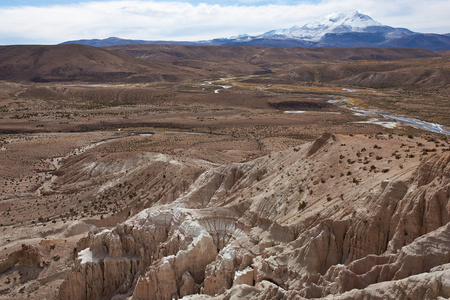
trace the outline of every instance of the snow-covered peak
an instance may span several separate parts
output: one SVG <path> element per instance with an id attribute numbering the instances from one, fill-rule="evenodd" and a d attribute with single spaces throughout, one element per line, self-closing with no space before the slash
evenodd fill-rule
<path id="1" fill-rule="evenodd" d="M 300 39 L 310 41 L 318 41 L 327 33 L 361 32 L 366 28 L 372 26 L 384 26 L 380 23 L 375 21 L 370 17 L 357 11 L 353 11 L 349 13 L 334 13 L 306 24 L 303 26 L 294 26 L 290 28 L 274 30 L 268 32 L 262 35 L 265 36 L 282 36 L 289 38 Z"/>
<path id="2" fill-rule="evenodd" d="M 332 30 L 340 26 L 347 26 L 353 29 L 369 27 L 370 26 L 382 26 L 382 24 L 373 20 L 370 16 L 363 14 L 358 11 L 353 11 L 347 14 L 343 13 L 334 13 L 327 16 L 321 18 L 317 20 L 306 24 L 301 28 L 315 29 L 319 29 L 326 28 Z"/>
<path id="3" fill-rule="evenodd" d="M 230 37 L 230 39 L 241 40 L 239 41 L 251 40 L 252 37 L 250 35 L 246 34 L 241 34 L 239 35 Z"/>

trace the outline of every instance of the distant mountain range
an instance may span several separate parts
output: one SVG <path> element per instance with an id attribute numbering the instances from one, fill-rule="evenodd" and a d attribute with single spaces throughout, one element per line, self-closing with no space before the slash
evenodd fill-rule
<path id="1" fill-rule="evenodd" d="M 97 39 L 68 41 L 61 44 L 81 44 L 100 47 L 129 44 L 160 44 L 193 45 L 238 46 L 292 47 L 407 47 L 422 48 L 430 50 L 445 50 L 450 49 L 450 34 L 441 34 L 417 33 L 404 28 L 396 28 L 384 25 L 374 20 L 370 16 L 354 11 L 347 14 L 343 13 L 335 13 L 301 26 L 272 30 L 257 36 L 252 36 L 245 34 L 229 38 L 220 38 L 211 40 L 191 42 L 133 40 L 114 37 L 104 39 Z"/>

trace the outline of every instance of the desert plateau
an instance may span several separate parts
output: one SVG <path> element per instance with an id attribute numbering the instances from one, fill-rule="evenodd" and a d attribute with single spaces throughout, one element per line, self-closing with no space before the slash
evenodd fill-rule
<path id="1" fill-rule="evenodd" d="M 435 51 L 416 48 L 373 48 L 369 47 L 323 48 L 177 45 L 123 45 L 104 47 L 68 44 L 0 46 L 0 299 L 117 300 L 178 299 L 450 299 L 450 50 Z"/>

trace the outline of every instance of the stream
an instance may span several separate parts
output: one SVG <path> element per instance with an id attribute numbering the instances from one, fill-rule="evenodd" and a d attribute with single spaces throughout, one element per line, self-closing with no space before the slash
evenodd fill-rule
<path id="1" fill-rule="evenodd" d="M 371 117 L 371 119 L 367 121 L 362 121 L 357 123 L 363 123 L 376 124 L 385 127 L 389 128 L 393 128 L 399 125 L 408 126 L 415 128 L 446 135 L 450 135 L 450 129 L 442 125 L 435 123 L 428 122 L 413 118 L 398 115 L 389 113 L 382 111 L 372 109 L 368 110 L 364 110 L 356 107 L 352 108 L 349 108 L 345 105 L 348 104 L 348 99 L 345 98 L 340 100 L 330 100 L 327 102 L 337 104 L 341 107 L 348 109 L 354 112 L 355 115 L 365 117 Z"/>

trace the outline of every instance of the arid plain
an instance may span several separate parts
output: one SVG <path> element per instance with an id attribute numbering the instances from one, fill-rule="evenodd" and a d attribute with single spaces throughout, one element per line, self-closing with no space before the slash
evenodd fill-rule
<path id="1" fill-rule="evenodd" d="M 0 299 L 308 299 L 433 299 L 450 297 L 450 142 L 450 52 L 405 48 L 292 48 L 132 45 L 99 48 L 77 45 L 0 47 L 0 180 Z"/>

